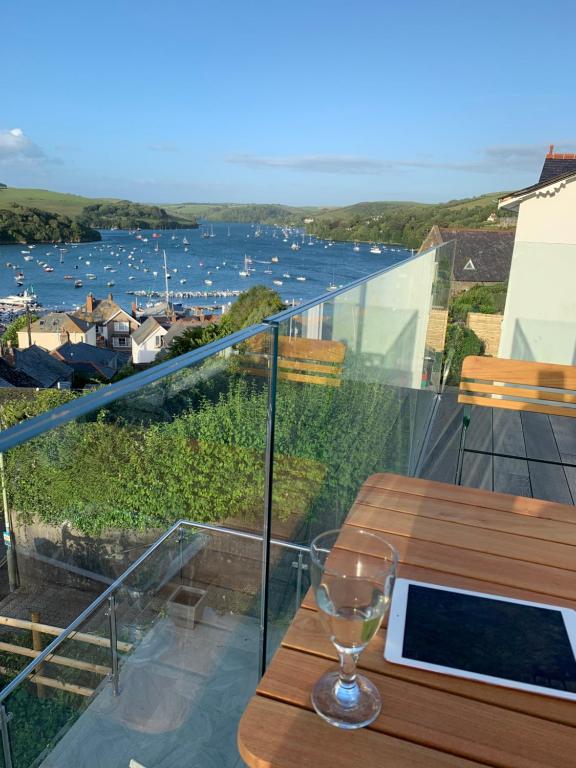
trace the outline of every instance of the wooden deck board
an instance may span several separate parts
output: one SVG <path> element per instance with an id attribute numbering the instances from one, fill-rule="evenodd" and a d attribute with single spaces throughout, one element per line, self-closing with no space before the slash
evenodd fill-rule
<path id="1" fill-rule="evenodd" d="M 473 406 L 466 442 L 466 448 L 494 453 L 505 453 L 519 459 L 531 458 L 546 461 L 568 462 L 576 465 L 576 420 L 564 417 Z M 540 498 L 555 502 L 571 504 L 576 503 L 576 473 L 566 471 L 563 476 L 554 465 L 532 462 L 524 463 L 501 457 L 495 458 L 466 452 L 463 463 L 462 486 L 529 497 Z M 454 391 L 449 390 L 443 397 L 434 422 L 431 432 L 433 438 L 428 447 L 428 453 L 420 469 L 420 476 L 444 482 L 453 482 L 457 463 L 459 439 L 462 426 L 463 405 L 458 404 Z"/>

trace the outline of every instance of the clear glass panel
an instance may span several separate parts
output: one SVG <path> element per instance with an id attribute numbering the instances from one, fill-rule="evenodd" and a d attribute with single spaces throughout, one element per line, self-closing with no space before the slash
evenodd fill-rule
<path id="1" fill-rule="evenodd" d="M 270 569 L 268 615 L 268 637 L 267 658 L 269 662 L 272 658 L 310 586 L 309 556 L 308 552 L 300 552 L 278 544 L 272 544 L 270 551 Z"/>
<path id="2" fill-rule="evenodd" d="M 20 586 L 10 599 L 15 616 L 20 606 L 38 608 L 43 622 L 63 629 L 174 523 L 181 518 L 263 532 L 266 440 L 273 330 L 265 329 L 242 342 L 134 391 L 127 397 L 40 435 L 5 453 L 2 478 L 6 486 Z M 93 670 L 62 668 L 54 661 L 43 665 L 43 675 L 66 682 L 77 674 L 79 690 L 60 689 L 49 697 L 64 697 L 65 716 L 46 714 L 33 748 L 26 742 L 22 714 L 46 705 L 37 703 L 36 685 L 26 682 L 8 701 L 18 719 L 14 748 L 22 756 L 16 765 L 28 765 L 41 749 L 53 750 L 44 765 L 105 766 L 125 768 L 133 758 L 146 765 L 181 766 L 200 753 L 216 765 L 237 765 L 236 726 L 242 711 L 255 686 L 258 673 L 261 561 L 261 542 L 187 529 L 172 534 L 130 576 L 115 596 L 120 695 Z M 85 646 L 80 657 L 82 664 L 111 667 L 111 659 L 95 657 L 102 649 Z M 23 667 L 12 663 L 7 679 Z"/>
<path id="3" fill-rule="evenodd" d="M 21 593 L 34 594 L 34 601 L 55 625 L 66 627 L 86 606 L 176 520 L 183 518 L 261 531 L 264 505 L 265 452 L 270 373 L 271 330 L 267 329 L 242 342 L 139 389 L 104 408 L 51 430 L 5 453 L 4 474 L 15 540 Z"/>
<path id="4" fill-rule="evenodd" d="M 317 532 L 339 526 L 346 516 L 361 484 L 374 472 L 392 471 L 408 474 L 415 470 L 431 415 L 434 397 L 439 384 L 446 328 L 452 249 L 448 246 L 430 250 L 280 323 L 274 476 L 274 536 L 308 543 Z"/>
<path id="5" fill-rule="evenodd" d="M 100 608 L 60 645 L 55 653 L 39 666 L 26 682 L 20 684 L 4 703 L 7 713 L 10 718 L 8 725 L 13 768 L 26 768 L 36 764 L 60 766 L 70 764 L 63 762 L 54 762 L 54 755 L 58 755 L 62 744 L 69 738 L 80 717 L 91 710 L 100 693 L 108 688 L 111 663 L 109 632 L 109 618 L 105 608 Z M 40 649 L 54 639 L 53 634 L 35 629 L 30 633 L 30 644 L 24 647 Z"/>

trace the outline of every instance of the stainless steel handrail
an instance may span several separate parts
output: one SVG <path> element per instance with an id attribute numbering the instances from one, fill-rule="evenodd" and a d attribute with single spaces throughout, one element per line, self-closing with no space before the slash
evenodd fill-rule
<path id="1" fill-rule="evenodd" d="M 42 663 L 48 661 L 47 657 L 52 655 L 57 648 L 110 598 L 126 580 L 135 571 L 174 533 L 182 527 L 196 528 L 226 534 L 259 542 L 263 542 L 263 536 L 256 533 L 187 520 L 179 520 L 166 531 L 109 586 L 34 659 L 0 692 L 0 706 L 9 695 Z M 309 553 L 309 547 L 277 539 L 271 539 L 270 544 L 301 553 Z"/>

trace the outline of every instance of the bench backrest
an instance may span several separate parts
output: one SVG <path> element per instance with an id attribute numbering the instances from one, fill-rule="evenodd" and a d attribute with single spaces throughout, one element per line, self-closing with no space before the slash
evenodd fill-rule
<path id="1" fill-rule="evenodd" d="M 346 343 L 338 341 L 283 337 L 278 338 L 278 379 L 297 381 L 332 386 L 340 386 L 344 360 L 346 352 Z"/>
<path id="2" fill-rule="evenodd" d="M 297 338 L 278 336 L 278 379 L 296 381 L 328 386 L 340 387 L 346 348 L 346 343 L 338 341 Z M 267 343 L 257 336 L 247 343 L 248 353 L 243 356 L 243 366 L 247 373 L 262 376 L 269 375 L 271 360 Z"/>
<path id="3" fill-rule="evenodd" d="M 572 417 L 576 417 L 576 367 L 519 360 L 511 360 L 477 356 L 469 356 L 463 360 L 458 401 L 465 404 Z"/>

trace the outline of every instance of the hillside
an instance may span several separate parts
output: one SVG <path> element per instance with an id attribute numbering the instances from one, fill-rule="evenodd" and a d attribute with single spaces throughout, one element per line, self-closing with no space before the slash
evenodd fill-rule
<path id="1" fill-rule="evenodd" d="M 420 246 L 431 226 L 435 224 L 446 227 L 498 228 L 504 226 L 514 226 L 514 221 L 508 217 L 504 220 L 498 219 L 494 222 L 487 222 L 489 215 L 497 213 L 497 202 L 502 193 L 492 193 L 482 196 L 436 204 L 427 204 L 411 202 L 386 202 L 362 203 L 347 207 L 322 211 L 317 213 L 310 228 L 317 236 L 328 239 L 402 243 L 406 247 L 416 248 Z"/>
<path id="2" fill-rule="evenodd" d="M 72 218 L 78 217 L 86 206 L 95 204 L 116 202 L 116 200 L 105 198 L 90 198 L 77 195 L 56 192 L 42 189 L 20 188 L 7 187 L 0 189 L 0 209 L 8 208 L 13 204 L 47 211 Z"/>
<path id="3" fill-rule="evenodd" d="M 106 228 L 114 227 L 121 228 L 193 228 L 198 225 L 195 219 L 175 214 L 169 215 L 164 208 L 153 205 L 145 205 L 125 200 L 106 198 L 90 198 L 82 196 L 55 192 L 48 190 L 5 187 L 0 187 L 0 210 L 9 210 L 15 205 L 45 211 L 77 220 L 87 227 Z"/>
<path id="4" fill-rule="evenodd" d="M 0 209 L 0 244 L 25 243 L 89 242 L 101 240 L 101 236 L 98 231 L 70 218 L 39 209 L 13 205 L 10 209 Z"/>
<path id="5" fill-rule="evenodd" d="M 245 223 L 256 223 L 274 225 L 287 225 L 302 226 L 305 218 L 312 217 L 319 211 L 326 209 L 316 208 L 295 207 L 276 204 L 239 204 L 227 203 L 217 204 L 183 203 L 165 205 L 166 210 L 176 216 L 188 217 L 190 216 L 202 218 L 212 221 L 227 221 Z"/>
<path id="6" fill-rule="evenodd" d="M 170 216 L 164 208 L 158 206 L 139 204 L 124 200 L 107 203 L 98 203 L 86 206 L 77 218 L 78 221 L 88 226 L 104 229 L 116 228 L 121 229 L 158 229 L 197 228 L 198 224 L 195 218 L 186 219 L 182 217 Z"/>

